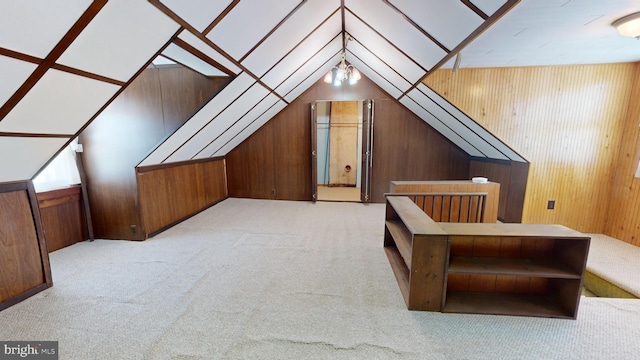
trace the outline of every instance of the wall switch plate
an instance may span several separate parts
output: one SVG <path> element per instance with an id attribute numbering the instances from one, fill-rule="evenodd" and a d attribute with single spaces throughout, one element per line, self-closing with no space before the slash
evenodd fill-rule
<path id="1" fill-rule="evenodd" d="M 554 209 L 555 207 L 555 200 L 548 200 L 547 209 Z"/>

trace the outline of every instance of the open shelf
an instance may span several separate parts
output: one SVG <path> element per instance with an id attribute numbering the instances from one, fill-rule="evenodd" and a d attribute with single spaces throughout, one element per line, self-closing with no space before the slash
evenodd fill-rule
<path id="1" fill-rule="evenodd" d="M 451 255 L 449 262 L 448 273 L 490 275 L 534 276 L 539 277 L 556 278 L 581 279 L 581 274 L 577 273 L 563 263 L 559 263 L 549 259 L 518 258 L 496 257 L 481 257 L 457 256 Z"/>
<path id="2" fill-rule="evenodd" d="M 553 296 L 537 295 L 500 294 L 492 293 L 450 292 L 447 297 L 442 311 L 454 313 L 469 313 L 499 315 L 527 316 L 574 319 L 573 313 L 563 308 Z"/>
<path id="3" fill-rule="evenodd" d="M 402 222 L 397 220 L 388 220 L 385 224 L 399 252 L 407 267 L 410 268 L 411 264 L 412 242 L 412 235 Z"/>
<path id="4" fill-rule="evenodd" d="M 401 291 L 401 293 L 407 305 L 409 304 L 409 278 L 410 274 L 408 269 L 401 255 L 395 247 L 385 247 L 384 249 L 388 259 L 390 263 L 395 277 Z"/>

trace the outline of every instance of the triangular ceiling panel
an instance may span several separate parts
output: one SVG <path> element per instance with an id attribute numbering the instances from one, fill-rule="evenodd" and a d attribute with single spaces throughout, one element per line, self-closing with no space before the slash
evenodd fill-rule
<path id="1" fill-rule="evenodd" d="M 33 155 L 34 162 L 4 177 L 13 181 L 34 176 L 46 158 L 50 158 L 82 130 L 139 73 L 159 55 L 208 75 L 233 76 L 233 80 L 181 127 L 150 152 L 140 165 L 148 165 L 225 155 L 339 63 L 344 52 L 346 61 L 430 124 L 437 115 L 434 127 L 472 156 L 502 158 L 520 158 L 498 140 L 443 100 L 430 93 L 422 83 L 424 77 L 454 57 L 456 53 L 516 4 L 519 0 L 276 0 L 181 1 L 177 0 L 58 0 L 55 5 L 43 2 L 36 7 L 15 1 L 0 4 L 0 75 L 4 76 L 0 95 L 0 142 L 20 143 L 21 148 L 39 153 Z M 8 160 L 0 160 L 0 168 L 10 168 Z"/>

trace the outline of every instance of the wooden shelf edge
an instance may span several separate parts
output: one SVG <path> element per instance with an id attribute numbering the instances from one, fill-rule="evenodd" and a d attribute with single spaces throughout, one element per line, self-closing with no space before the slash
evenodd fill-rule
<path id="1" fill-rule="evenodd" d="M 479 257 L 457 256 L 452 255 L 449 261 L 449 265 L 448 272 L 458 274 L 498 275 L 539 277 L 550 278 L 575 279 L 580 279 L 582 275 L 572 270 L 567 266 L 559 265 L 549 260 L 526 258 L 486 257 Z"/>
<path id="2" fill-rule="evenodd" d="M 400 254 L 404 260 L 406 266 L 410 268 L 411 261 L 412 257 L 412 236 L 408 229 L 404 226 L 402 222 L 397 220 L 386 220 L 385 225 L 389 231 L 393 239 Z"/>
<path id="3" fill-rule="evenodd" d="M 409 270 L 406 266 L 402 257 L 397 249 L 393 247 L 384 247 L 385 254 L 386 254 L 399 287 L 404 300 L 407 306 L 409 306 Z"/>
<path id="4" fill-rule="evenodd" d="M 464 313 L 494 315 L 523 316 L 568 319 L 575 319 L 575 316 L 565 309 L 557 302 L 553 298 L 546 296 L 536 296 L 528 294 L 519 295 L 509 294 L 485 293 L 459 292 L 447 292 L 446 299 L 442 311 L 448 313 Z"/>

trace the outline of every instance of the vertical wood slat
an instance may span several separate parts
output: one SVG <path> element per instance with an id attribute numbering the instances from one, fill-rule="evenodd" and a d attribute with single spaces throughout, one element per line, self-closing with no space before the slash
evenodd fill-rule
<path id="1" fill-rule="evenodd" d="M 629 101 L 633 87 L 636 100 L 640 94 L 637 65 L 629 63 L 617 64 L 514 68 L 462 69 L 453 74 L 450 70 L 437 70 L 426 79 L 425 83 L 530 161 L 529 174 L 522 221 L 526 223 L 558 223 L 585 232 L 603 232 L 608 207 L 612 210 L 611 217 L 622 217 L 634 224 L 633 230 L 640 226 L 640 216 L 640 206 L 634 210 L 633 204 L 639 204 L 640 184 L 634 185 L 634 190 L 623 194 L 631 184 L 630 167 L 626 165 L 623 183 L 613 183 L 618 194 L 612 202 L 622 202 L 624 206 L 609 206 L 610 191 L 616 163 L 629 157 L 634 168 L 640 155 L 637 148 L 638 120 L 640 112 L 637 101 Z M 612 226 L 607 226 L 607 232 L 638 242 L 629 230 L 618 231 L 623 226 L 613 218 Z M 626 115 L 629 143 L 618 156 Z M 547 200 L 556 200 L 556 209 L 546 210 Z M 636 200 L 624 201 L 625 196 Z"/>

